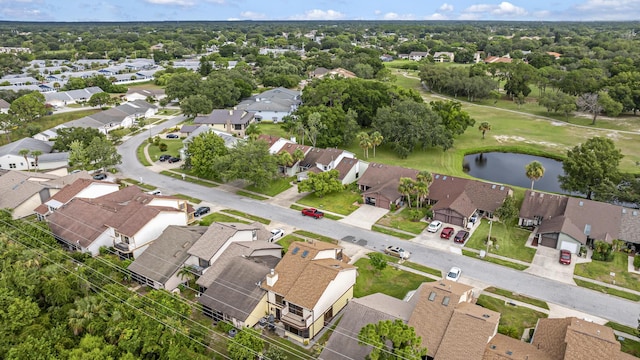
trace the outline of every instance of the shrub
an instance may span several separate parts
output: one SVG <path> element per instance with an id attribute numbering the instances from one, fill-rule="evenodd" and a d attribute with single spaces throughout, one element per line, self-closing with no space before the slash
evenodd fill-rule
<path id="1" fill-rule="evenodd" d="M 395 203 L 391 203 L 393 204 L 390 204 L 390 211 L 393 212 L 397 209 L 397 205 Z"/>
<path id="2" fill-rule="evenodd" d="M 633 265 L 636 270 L 638 270 L 640 267 L 640 255 L 636 255 L 634 258 Z"/>
<path id="3" fill-rule="evenodd" d="M 420 219 L 423 215 L 422 211 L 421 211 L 418 209 L 411 209 L 413 210 L 409 210 L 408 215 L 409 219 L 413 221 L 419 221 Z"/>
<path id="4" fill-rule="evenodd" d="M 383 255 L 379 253 L 372 253 L 370 254 L 369 255 L 369 261 L 372 266 L 375 270 L 380 271 L 384 270 L 387 266 L 387 262 Z"/>
<path id="5" fill-rule="evenodd" d="M 592 257 L 593 260 L 604 261 L 612 261 L 613 256 L 611 255 L 612 249 L 612 245 L 606 242 L 602 241 L 596 241 L 594 244 L 594 251 Z"/>
<path id="6" fill-rule="evenodd" d="M 163 142 L 158 145 L 159 146 L 159 150 L 162 152 L 166 151 L 168 149 L 168 145 L 165 143 Z"/>
<path id="7" fill-rule="evenodd" d="M 230 332 L 228 331 L 234 328 L 234 326 L 230 323 L 225 321 L 221 321 L 217 323 L 217 328 L 221 331 L 225 333 L 226 333 Z"/>

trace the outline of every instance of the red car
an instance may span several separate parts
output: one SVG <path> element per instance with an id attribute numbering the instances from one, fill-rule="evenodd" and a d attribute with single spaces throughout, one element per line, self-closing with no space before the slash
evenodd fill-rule
<path id="1" fill-rule="evenodd" d="M 567 250 L 561 250 L 560 254 L 559 261 L 560 264 L 569 265 L 571 264 L 571 260 L 572 256 L 571 252 Z"/>
<path id="2" fill-rule="evenodd" d="M 470 234 L 469 232 L 464 230 L 460 230 L 455 236 L 454 238 L 454 242 L 459 243 L 464 243 L 468 238 Z"/>
<path id="3" fill-rule="evenodd" d="M 441 231 L 440 238 L 445 239 L 449 239 L 454 233 L 454 229 L 451 227 L 446 227 Z"/>
<path id="4" fill-rule="evenodd" d="M 306 208 L 302 210 L 301 211 L 302 215 L 304 216 L 308 216 L 312 217 L 316 219 L 320 219 L 320 218 L 324 217 L 324 213 L 314 208 Z"/>

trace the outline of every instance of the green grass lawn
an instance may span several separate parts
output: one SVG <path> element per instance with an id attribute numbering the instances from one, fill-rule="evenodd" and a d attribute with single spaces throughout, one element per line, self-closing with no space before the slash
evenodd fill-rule
<path id="1" fill-rule="evenodd" d="M 307 238 L 310 238 L 316 240 L 333 244 L 338 244 L 338 240 L 325 236 L 317 234 L 303 230 L 297 230 L 293 233 Z"/>
<path id="2" fill-rule="evenodd" d="M 357 201 L 363 197 L 357 192 L 350 189 L 346 189 L 341 192 L 328 194 L 322 197 L 318 197 L 313 193 L 309 194 L 301 199 L 297 201 L 297 203 L 322 210 L 324 210 L 343 215 L 348 215 L 357 209 L 358 210 Z"/>
<path id="3" fill-rule="evenodd" d="M 167 151 L 160 151 L 159 147 L 152 144 L 150 144 L 148 148 L 148 152 L 150 157 L 154 162 L 158 160 L 161 155 L 165 154 L 169 154 L 173 156 L 179 157 L 180 153 L 179 150 L 183 148 L 183 144 L 181 139 L 166 139 L 162 138 L 159 142 L 167 144 Z"/>
<path id="4" fill-rule="evenodd" d="M 635 290 L 640 292 L 640 275 L 629 273 L 627 262 L 628 256 L 626 253 L 618 252 L 613 252 L 613 261 L 609 262 L 597 261 L 595 260 L 589 263 L 576 264 L 574 274 L 580 276 L 600 281 L 611 284 L 613 279 L 615 281 L 615 285 Z M 610 275 L 611 272 L 615 273 L 615 278 Z"/>
<path id="5" fill-rule="evenodd" d="M 509 226 L 499 222 L 494 222 L 491 228 L 491 237 L 496 239 L 496 241 L 490 250 L 491 253 L 527 262 L 531 262 L 535 254 L 535 249 L 524 246 L 530 233 L 529 231 L 521 229 L 512 224 Z M 489 225 L 487 220 L 484 218 L 479 226 L 465 245 L 467 247 L 479 250 L 486 250 L 486 242 L 489 232 Z"/>
<path id="6" fill-rule="evenodd" d="M 152 165 L 146 158 L 144 150 L 147 144 L 148 143 L 143 143 L 142 145 L 138 147 L 136 154 L 138 160 L 142 165 L 146 166 L 150 166 Z"/>
<path id="7" fill-rule="evenodd" d="M 619 331 L 632 335 L 637 336 L 638 332 L 638 329 L 628 326 L 613 322 L 608 322 L 604 325 L 606 326 L 618 331 Z"/>
<path id="8" fill-rule="evenodd" d="M 432 279 L 412 273 L 399 270 L 391 266 L 387 266 L 384 270 L 380 271 L 375 270 L 370 266 L 369 259 L 363 258 L 358 260 L 355 264 L 358 268 L 358 275 L 354 289 L 354 297 L 358 298 L 375 293 L 383 293 L 396 298 L 401 299 L 410 291 L 418 288 L 421 283 L 433 281 Z"/>
<path id="9" fill-rule="evenodd" d="M 528 268 L 528 266 L 521 264 L 508 261 L 501 259 L 488 256 L 485 256 L 482 260 L 493 263 L 499 265 L 509 267 L 520 271 L 524 270 Z M 474 258 L 479 259 L 479 254 L 473 251 L 462 249 L 462 255 Z"/>
<path id="10" fill-rule="evenodd" d="M 283 252 L 285 253 L 287 252 L 290 245 L 292 243 L 296 241 L 302 241 L 302 242 L 306 241 L 305 239 L 294 235 L 295 234 L 288 234 L 290 235 L 286 235 L 277 241 L 277 244 L 281 245 L 283 248 Z"/>
<path id="11" fill-rule="evenodd" d="M 392 228 L 409 232 L 415 234 L 420 234 L 429 224 L 425 222 L 411 220 L 409 214 L 411 210 L 415 210 L 415 208 L 409 209 L 409 207 L 405 208 L 399 213 L 397 215 L 391 212 L 386 214 L 380 219 L 378 220 L 376 224 L 386 226 Z M 427 213 L 425 207 L 420 209 L 423 214 L 421 218 Z"/>
<path id="12" fill-rule="evenodd" d="M 636 357 L 640 357 L 640 342 L 633 340 L 624 338 L 626 339 L 622 341 L 620 341 L 621 345 L 621 351 L 632 355 Z"/>
<path id="13" fill-rule="evenodd" d="M 219 185 L 218 184 L 203 180 L 189 177 L 184 177 L 184 181 L 204 186 L 209 187 L 216 187 Z M 184 172 L 179 169 L 175 169 L 172 171 L 162 171 L 161 170 L 160 174 L 174 178 L 183 180 L 182 179 L 182 175 L 180 174 Z M 174 171 L 178 171 L 181 173 L 178 173 L 172 172 Z"/>
<path id="14" fill-rule="evenodd" d="M 264 188 L 259 188 L 252 185 L 247 186 L 245 189 L 249 191 L 258 193 L 273 197 L 288 189 L 292 187 L 291 183 L 296 177 L 280 177 L 270 182 L 268 186 Z"/>
<path id="15" fill-rule="evenodd" d="M 547 303 L 541 300 L 534 299 L 529 297 L 518 294 L 514 294 L 513 292 L 506 290 L 494 287 L 488 287 L 482 291 L 488 292 L 507 297 L 511 299 L 515 300 L 536 306 L 540 308 L 546 309 L 548 310 L 549 308 Z"/>
<path id="16" fill-rule="evenodd" d="M 385 234 L 393 236 L 401 239 L 408 240 L 413 239 L 415 236 L 409 234 L 403 233 L 389 229 L 388 228 L 375 225 L 374 224 L 371 228 L 372 231 L 374 231 Z"/>
<path id="17" fill-rule="evenodd" d="M 233 222 L 247 224 L 252 223 L 249 221 L 241 220 L 235 217 L 218 212 L 216 212 L 207 215 L 200 220 L 199 225 L 204 226 L 208 226 L 215 222 Z"/>
<path id="18" fill-rule="evenodd" d="M 125 182 L 130 184 L 135 185 L 141 188 L 148 190 L 153 190 L 157 189 L 157 187 L 149 184 L 143 183 L 133 179 L 127 178 L 125 179 L 121 179 Z"/>
<path id="19" fill-rule="evenodd" d="M 498 331 L 499 333 L 518 339 L 520 339 L 526 328 L 535 327 L 538 319 L 547 317 L 547 315 L 541 312 L 536 311 L 526 307 L 508 305 L 502 300 L 486 295 L 481 295 L 477 300 L 477 305 L 481 306 L 500 313 L 501 314 Z"/>
<path id="20" fill-rule="evenodd" d="M 250 198 L 261 201 L 267 200 L 270 198 L 260 195 L 250 192 L 242 190 L 237 190 L 239 191 L 234 192 L 238 195 L 244 196 Z"/>
<path id="21" fill-rule="evenodd" d="M 404 266 L 416 270 L 429 274 L 439 277 L 442 277 L 442 273 L 440 270 L 432 268 L 419 264 L 405 260 L 402 264 Z M 388 262 L 396 264 L 399 263 L 400 259 L 386 254 L 381 254 Z"/>
<path id="22" fill-rule="evenodd" d="M 587 281 L 582 280 L 574 278 L 574 281 L 578 286 L 583 287 L 604 293 L 634 301 L 640 301 L 640 296 L 632 293 L 605 286 L 604 286 Z"/>
<path id="23" fill-rule="evenodd" d="M 0 137 L 0 146 L 26 137 L 30 137 L 33 132 L 37 133 L 54 127 L 58 125 L 90 115 L 94 114 L 101 111 L 100 109 L 90 109 L 86 110 L 82 110 L 46 115 L 32 122 L 27 123 L 25 126 L 19 126 L 9 133 L 10 141 L 7 141 L 7 137 L 4 133 Z"/>
<path id="24" fill-rule="evenodd" d="M 271 224 L 271 220 L 256 216 L 239 211 L 231 209 L 223 209 L 222 212 L 223 212 L 247 219 L 267 225 Z"/>

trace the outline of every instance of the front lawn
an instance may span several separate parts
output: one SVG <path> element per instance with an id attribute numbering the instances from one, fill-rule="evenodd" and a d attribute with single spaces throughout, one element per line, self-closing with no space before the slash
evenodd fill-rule
<path id="1" fill-rule="evenodd" d="M 618 252 L 613 252 L 613 261 L 609 262 L 599 261 L 594 260 L 589 263 L 576 264 L 574 274 L 580 276 L 600 281 L 611 284 L 614 279 L 615 281 L 615 285 L 635 290 L 640 292 L 640 275 L 634 274 L 628 272 L 628 256 L 626 253 Z M 615 273 L 614 278 L 610 274 L 611 272 Z"/>
<path id="2" fill-rule="evenodd" d="M 521 264 L 497 258 L 490 256 L 486 256 L 481 260 L 493 263 L 499 265 L 509 267 L 520 271 L 524 270 L 528 268 L 528 266 Z M 464 256 L 472 257 L 473 258 L 480 259 L 479 254 L 473 251 L 469 250 L 464 250 L 463 248 L 462 252 Z"/>
<path id="3" fill-rule="evenodd" d="M 204 226 L 208 226 L 215 222 L 233 222 L 238 223 L 249 224 L 250 221 L 241 220 L 235 217 L 221 213 L 215 212 L 217 213 L 212 213 L 200 219 L 199 225 Z"/>
<path id="4" fill-rule="evenodd" d="M 420 221 L 416 221 L 411 218 L 411 211 L 417 211 L 421 212 L 419 219 L 423 219 L 428 209 L 424 208 L 417 209 L 407 207 L 397 214 L 390 212 L 386 214 L 380 219 L 378 220 L 376 224 L 412 233 L 418 235 L 428 226 L 428 223 Z"/>
<path id="5" fill-rule="evenodd" d="M 377 293 L 383 293 L 399 299 L 403 299 L 409 291 L 417 289 L 421 283 L 435 281 L 426 277 L 405 271 L 399 270 L 392 266 L 387 266 L 384 270 L 380 271 L 376 270 L 371 266 L 368 258 L 363 258 L 358 260 L 355 264 L 358 268 L 358 275 L 354 289 L 354 297 L 358 298 Z"/>
<path id="6" fill-rule="evenodd" d="M 259 188 L 255 186 L 251 185 L 247 186 L 245 189 L 252 192 L 263 194 L 269 196 L 275 196 L 288 189 L 292 187 L 291 183 L 296 177 L 279 177 L 272 181 L 264 188 Z"/>
<path id="7" fill-rule="evenodd" d="M 326 210 L 337 214 L 348 215 L 357 209 L 358 209 L 358 205 L 354 205 L 358 200 L 362 198 L 359 193 L 348 188 L 340 192 L 328 194 L 322 197 L 318 197 L 313 193 L 309 194 L 301 199 L 297 201 L 297 203 L 322 210 Z"/>
<path id="8" fill-rule="evenodd" d="M 160 156 L 164 154 L 168 154 L 176 157 L 180 157 L 180 151 L 183 147 L 182 139 L 169 139 L 161 138 L 159 143 L 165 143 L 167 146 L 167 151 L 161 152 L 159 147 L 152 144 L 149 145 L 148 150 L 149 156 L 154 162 L 158 160 Z M 144 142 L 142 146 L 147 145 Z"/>
<path id="9" fill-rule="evenodd" d="M 271 220 L 256 216 L 239 211 L 231 209 L 223 209 L 222 212 L 223 212 L 243 218 L 247 219 L 267 225 L 271 224 Z"/>
<path id="10" fill-rule="evenodd" d="M 501 315 L 499 323 L 498 332 L 504 335 L 519 339 L 520 339 L 526 328 L 532 328 L 536 326 L 538 319 L 547 317 L 547 315 L 541 312 L 536 311 L 529 308 L 511 305 L 507 305 L 504 300 L 485 295 L 481 295 L 477 300 L 476 304 L 483 307 L 500 313 Z"/>
<path id="11" fill-rule="evenodd" d="M 306 240 L 293 234 L 289 234 L 280 239 L 276 242 L 278 245 L 282 246 L 283 250 L 283 253 L 286 253 L 291 243 L 298 241 L 305 242 Z"/>
<path id="12" fill-rule="evenodd" d="M 522 295 L 513 293 L 513 292 L 506 290 L 494 287 L 490 287 L 483 290 L 483 291 L 492 293 L 510 298 L 515 300 L 533 305 L 548 310 L 549 308 L 546 302 L 541 300 L 535 299 Z"/>
<path id="13" fill-rule="evenodd" d="M 529 231 L 516 227 L 515 224 L 506 225 L 499 222 L 493 222 L 491 229 L 491 236 L 495 241 L 490 251 L 491 253 L 526 262 L 531 262 L 535 254 L 536 250 L 525 246 L 527 239 L 530 234 Z M 481 223 L 464 246 L 479 250 L 486 250 L 486 242 L 489 232 L 489 225 L 487 220 L 483 219 Z"/>

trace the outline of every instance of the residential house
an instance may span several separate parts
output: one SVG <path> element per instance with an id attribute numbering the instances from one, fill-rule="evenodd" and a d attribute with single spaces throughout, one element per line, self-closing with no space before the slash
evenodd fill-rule
<path id="1" fill-rule="evenodd" d="M 35 85 L 39 84 L 40 82 L 36 79 L 32 77 L 28 76 L 22 76 L 24 77 L 19 76 L 10 75 L 0 78 L 0 83 L 7 84 L 12 86 Z"/>
<path id="2" fill-rule="evenodd" d="M 415 61 L 419 61 L 425 58 L 429 55 L 429 52 L 413 51 L 408 54 L 408 58 L 411 60 Z"/>
<path id="3" fill-rule="evenodd" d="M 203 306 L 203 314 L 211 318 L 216 322 L 221 321 L 228 321 L 239 329 L 256 326 L 267 312 L 267 291 L 261 287 L 261 283 L 270 270 L 276 267 L 281 258 L 282 246 L 264 241 L 243 241 L 232 243 L 223 251 L 221 255 L 210 267 L 205 274 L 208 284 L 206 290 L 199 296 L 198 301 Z"/>
<path id="4" fill-rule="evenodd" d="M 228 133 L 244 137 L 246 128 L 254 121 L 255 113 L 242 110 L 230 110 L 218 109 L 212 111 L 209 115 L 201 116 L 197 116 L 194 120 L 194 124 L 201 125 L 206 125 L 214 129 L 227 132 Z"/>
<path id="5" fill-rule="evenodd" d="M 198 136 L 203 133 L 211 132 L 217 135 L 223 139 L 226 147 L 229 148 L 233 148 L 238 142 L 243 140 L 229 133 L 211 128 L 206 125 L 183 125 L 180 131 L 182 133 L 188 133 L 188 136 L 182 140 L 183 144 L 183 148 L 179 150 L 181 159 L 186 159 L 187 157 L 186 152 L 189 144 L 193 139 L 194 137 Z"/>
<path id="6" fill-rule="evenodd" d="M 511 188 L 502 185 L 438 174 L 432 174 L 433 181 L 429 187 L 428 202 L 432 204 L 433 218 L 436 220 L 455 225 L 465 227 L 473 216 L 479 213 L 492 217 L 493 212 L 501 206 L 507 196 L 511 196 L 513 192 Z"/>
<path id="7" fill-rule="evenodd" d="M 196 60 L 181 60 L 179 61 L 174 61 L 173 63 L 173 67 L 176 68 L 184 68 L 191 71 L 197 71 L 200 67 L 200 61 Z"/>
<path id="8" fill-rule="evenodd" d="M 335 329 L 334 334 L 354 334 L 350 337 L 340 336 L 331 336 L 319 358 L 323 360 L 364 359 L 370 352 L 371 347 L 359 344 L 357 335 L 364 325 L 385 320 L 400 320 L 414 328 L 415 332 L 422 340 L 422 346 L 427 348 L 427 359 L 466 360 L 482 359 L 489 342 L 497 333 L 500 314 L 473 304 L 473 287 L 448 280 L 441 280 L 436 282 L 424 283 L 406 300 L 399 300 L 383 294 L 375 294 L 350 301 L 344 311 L 343 317 Z"/>
<path id="9" fill-rule="evenodd" d="M 120 128 L 126 128 L 130 127 L 136 123 L 138 119 L 152 117 L 157 111 L 157 107 L 142 100 L 135 100 L 98 113 L 93 114 L 82 118 L 65 123 L 65 126 L 70 127 L 94 128 L 105 134 L 112 130 Z"/>
<path id="10" fill-rule="evenodd" d="M 356 180 L 360 173 L 360 163 L 353 153 L 344 150 L 333 148 L 311 148 L 306 154 L 304 159 L 299 163 L 299 170 L 305 172 L 314 172 L 319 173 L 336 169 L 343 184 L 347 184 Z M 344 162 L 341 167 L 337 166 L 345 159 L 351 159 Z M 302 174 L 302 178 L 307 177 Z"/>
<path id="11" fill-rule="evenodd" d="M 67 175 L 62 177 L 53 174 L 37 172 L 30 172 L 7 170 L 0 170 L 0 199 L 0 209 L 12 209 L 12 216 L 14 219 L 21 218 L 32 215 L 35 208 L 45 202 L 67 185 L 72 183 L 78 179 L 91 179 L 90 175 L 85 171 Z"/>
<path id="12" fill-rule="evenodd" d="M 301 145 L 290 141 L 279 141 L 271 145 L 270 149 L 278 146 L 276 145 L 281 145 L 277 153 L 287 152 L 293 156 L 298 149 L 305 157 L 313 148 L 310 146 Z M 297 161 L 289 166 L 283 166 L 282 170 L 285 176 L 293 176 L 297 174 L 302 171 L 301 164 L 304 160 L 304 158 Z M 304 177 L 299 177 L 299 179 L 304 178 Z M 264 137 L 260 139 L 264 139 Z"/>
<path id="13" fill-rule="evenodd" d="M 452 52 L 435 52 L 433 56 L 435 62 L 445 63 L 446 62 L 453 62 L 456 55 Z"/>
<path id="14" fill-rule="evenodd" d="M 61 92 L 50 93 L 44 94 L 45 99 L 45 103 L 57 108 L 65 106 L 71 104 L 79 103 L 88 101 L 91 97 L 93 95 L 97 93 L 101 93 L 104 91 L 99 87 L 90 87 L 86 88 Z"/>
<path id="15" fill-rule="evenodd" d="M 53 147 L 51 143 L 46 142 L 32 138 L 24 138 L 0 147 L 0 169 L 17 170 L 26 170 L 35 169 L 42 170 L 62 168 L 68 166 L 68 153 L 64 152 L 52 152 Z M 31 152 L 25 156 L 20 154 L 20 150 L 28 150 Z M 34 151 L 39 151 L 40 153 L 36 163 L 36 158 L 33 154 Z"/>
<path id="16" fill-rule="evenodd" d="M 156 101 L 160 100 L 166 97 L 164 89 L 129 89 L 125 97 L 128 101 L 143 100 L 152 99 Z"/>
<path id="17" fill-rule="evenodd" d="M 147 194 L 135 186 L 130 186 L 121 190 L 92 199 L 75 198 L 60 207 L 46 218 L 51 231 L 58 242 L 70 250 L 86 252 L 94 256 L 98 254 L 101 247 L 114 247 L 119 256 L 123 258 L 134 258 L 140 255 L 164 230 L 168 225 L 186 225 L 193 220 L 193 209 L 185 200 L 167 196 L 156 196 Z"/>
<path id="18" fill-rule="evenodd" d="M 631 243 L 640 243 L 640 236 L 637 231 L 640 227 L 640 211 L 617 205 L 578 198 L 527 190 L 519 213 L 519 226 L 535 227 L 535 238 L 539 245 L 568 250 L 576 254 L 582 245 L 591 246 L 596 239 L 611 243 L 615 239 L 621 239 Z"/>
<path id="19" fill-rule="evenodd" d="M 128 269 L 131 273 L 133 280 L 141 284 L 156 289 L 163 289 L 168 291 L 172 291 L 180 285 L 188 280 L 188 277 L 181 276 L 181 272 L 190 256 L 187 252 L 194 243 L 207 231 L 208 227 L 204 226 L 187 226 L 169 225 L 162 233 L 162 234 L 151 243 L 148 248 L 129 265 Z"/>
<path id="20" fill-rule="evenodd" d="M 260 121 L 264 120 L 271 121 L 275 123 L 282 121 L 283 117 L 289 115 L 298 108 L 301 102 L 301 92 L 281 87 L 269 90 L 253 96 L 240 102 L 236 107 L 237 110 L 251 112 L 255 113 L 255 117 L 256 121 Z"/>
<path id="21" fill-rule="evenodd" d="M 379 57 L 382 62 L 389 62 L 394 60 L 394 57 L 392 55 L 386 54 L 384 54 Z"/>
<path id="22" fill-rule="evenodd" d="M 10 105 L 6 100 L 2 99 L 0 99 L 0 113 L 5 114 L 7 114 L 9 110 L 10 106 Z"/>
<path id="23" fill-rule="evenodd" d="M 276 266 L 261 283 L 262 288 L 267 291 L 267 312 L 284 325 L 285 336 L 301 343 L 306 343 L 317 335 L 324 327 L 353 297 L 353 288 L 356 278 L 356 268 L 346 262 L 347 258 L 343 254 L 343 250 L 340 246 L 318 241 L 312 242 L 295 242 L 290 245 L 288 251 Z"/>
<path id="24" fill-rule="evenodd" d="M 364 203 L 387 209 L 390 209 L 391 204 L 401 205 L 403 195 L 397 190 L 400 182 L 400 178 L 406 177 L 415 180 L 419 171 L 402 167 L 375 163 L 370 163 L 364 172 L 357 181 L 360 192 L 361 191 Z"/>
<path id="25" fill-rule="evenodd" d="M 331 69 L 327 69 L 323 67 L 318 67 L 309 74 L 310 78 L 322 78 L 326 76 L 334 78 L 340 77 L 345 78 L 353 78 L 357 77 L 356 74 L 348 70 L 341 68 Z"/>
<path id="26" fill-rule="evenodd" d="M 34 210 L 39 220 L 44 220 L 50 214 L 75 198 L 93 199 L 99 197 L 115 192 L 119 190 L 119 185 L 115 183 L 104 181 L 97 181 L 90 178 L 88 173 L 85 171 L 80 173 L 86 174 L 86 177 L 81 177 L 65 186 L 37 207 Z"/>
<path id="27" fill-rule="evenodd" d="M 557 60 L 561 58 L 562 54 L 555 52 L 546 52 L 546 54 L 547 54 L 554 57 L 555 60 Z"/>
<path id="28" fill-rule="evenodd" d="M 510 63 L 514 60 L 512 58 L 508 57 L 501 57 L 493 56 L 489 56 L 484 59 L 485 64 L 486 63 Z"/>
<path id="29" fill-rule="evenodd" d="M 37 134 L 32 136 L 34 139 L 46 142 L 50 142 L 54 141 L 58 137 L 57 130 L 61 128 L 66 128 L 66 126 L 62 124 L 58 125 L 54 128 L 45 130 Z"/>

